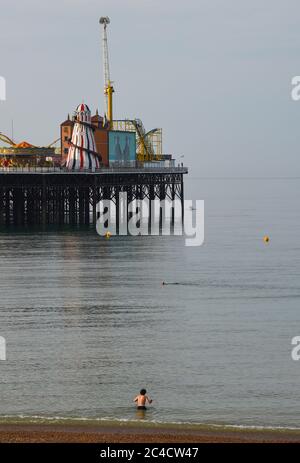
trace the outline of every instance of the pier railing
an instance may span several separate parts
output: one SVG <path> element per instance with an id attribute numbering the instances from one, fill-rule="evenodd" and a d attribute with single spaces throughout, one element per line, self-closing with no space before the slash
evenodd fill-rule
<path id="1" fill-rule="evenodd" d="M 34 166 L 24 166 L 18 167 L 14 166 L 10 167 L 5 167 L 1 166 L 0 169 L 0 173 L 39 173 L 37 174 L 46 173 L 69 174 L 93 174 L 126 173 L 156 173 L 160 172 L 175 173 L 188 173 L 188 168 L 183 166 L 173 167 L 166 167 L 162 166 L 150 167 L 104 167 L 96 170 L 84 169 L 77 171 L 70 171 L 63 167 L 47 166 L 48 167 Z"/>

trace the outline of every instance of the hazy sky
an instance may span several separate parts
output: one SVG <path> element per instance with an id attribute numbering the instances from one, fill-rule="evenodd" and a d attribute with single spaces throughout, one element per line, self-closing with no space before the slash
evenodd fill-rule
<path id="1" fill-rule="evenodd" d="M 94 110 L 98 107 L 103 114 L 102 61 L 99 16 L 107 15 L 112 19 L 108 31 L 109 40 L 111 76 L 115 86 L 114 111 L 117 118 L 141 118 L 147 129 L 163 127 L 164 153 L 185 154 L 185 164 L 190 165 L 192 176 L 289 176 L 300 175 L 300 101 L 294 102 L 291 98 L 291 77 L 300 74 L 300 0 L 98 0 L 0 0 L 0 35 L 1 45 L 0 76 L 5 76 L 7 83 L 7 101 L 0 103 L 0 131 L 11 135 L 11 122 L 13 118 L 17 142 L 25 139 L 35 144 L 45 145 L 59 137 L 59 124 L 83 100 Z"/>

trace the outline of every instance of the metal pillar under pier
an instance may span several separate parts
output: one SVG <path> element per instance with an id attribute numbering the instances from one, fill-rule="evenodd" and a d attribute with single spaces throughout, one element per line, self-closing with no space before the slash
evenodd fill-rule
<path id="1" fill-rule="evenodd" d="M 149 201 L 148 224 L 150 229 L 154 217 L 154 213 L 151 201 L 157 199 L 164 200 L 167 196 L 173 200 L 180 199 L 182 208 L 182 221 L 184 213 L 183 174 L 187 173 L 187 169 L 183 168 L 167 169 L 135 169 L 129 170 L 119 169 L 105 170 L 97 172 L 67 172 L 62 170 L 45 172 L 16 170 L 9 172 L 0 170 L 0 225 L 5 226 L 14 225 L 44 225 L 57 224 L 61 225 L 67 223 L 74 225 L 78 224 L 85 225 L 92 221 L 95 226 L 97 218 L 97 205 L 100 200 L 105 199 L 114 200 L 116 207 L 116 224 L 119 231 L 119 192 L 127 192 L 128 205 L 138 199 L 144 200 L 146 197 Z M 123 220 L 128 223 L 129 217 L 125 210 Z M 163 219 L 161 210 L 160 215 L 160 227 Z M 170 219 L 174 222 L 174 211 Z"/>

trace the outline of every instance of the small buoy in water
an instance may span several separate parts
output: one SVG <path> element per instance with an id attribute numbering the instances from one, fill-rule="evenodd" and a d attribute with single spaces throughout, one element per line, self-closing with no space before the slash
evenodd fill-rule
<path id="1" fill-rule="evenodd" d="M 267 236 L 264 236 L 263 241 L 266 243 L 268 243 L 270 240 L 269 236 L 265 235 Z"/>
<path id="2" fill-rule="evenodd" d="M 110 238 L 112 236 L 110 232 L 108 230 L 105 234 L 105 238 Z"/>
<path id="3" fill-rule="evenodd" d="M 165 285 L 165 283 L 166 282 L 162 281 L 162 285 Z"/>

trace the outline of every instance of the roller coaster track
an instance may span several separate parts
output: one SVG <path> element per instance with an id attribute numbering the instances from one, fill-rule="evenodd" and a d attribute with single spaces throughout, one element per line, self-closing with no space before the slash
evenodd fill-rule
<path id="1" fill-rule="evenodd" d="M 9 144 L 11 146 L 15 146 L 15 143 L 7 136 L 1 132 L 0 133 L 0 140 L 4 142 L 5 143 Z"/>

